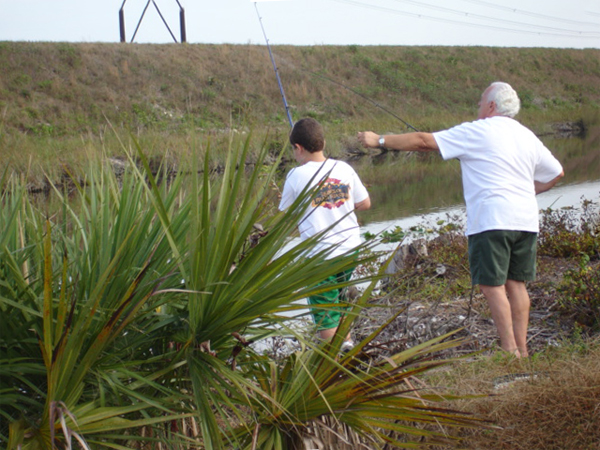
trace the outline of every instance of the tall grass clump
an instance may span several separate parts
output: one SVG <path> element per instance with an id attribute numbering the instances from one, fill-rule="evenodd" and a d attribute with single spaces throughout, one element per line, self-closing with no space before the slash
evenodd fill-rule
<path id="1" fill-rule="evenodd" d="M 467 415 L 434 406 L 448 396 L 416 394 L 403 380 L 448 362 L 431 359 L 430 353 L 462 343 L 445 336 L 372 364 L 363 351 L 376 332 L 345 357 L 338 356 L 342 338 L 368 299 L 370 288 L 353 307 L 333 343 L 321 343 L 304 336 L 295 336 L 304 343 L 302 351 L 283 357 L 259 353 L 250 342 L 278 334 L 287 334 L 283 312 L 299 308 L 293 302 L 323 290 L 316 284 L 327 276 L 377 259 L 368 242 L 355 253 L 325 259 L 329 250 L 307 257 L 320 235 L 284 250 L 313 193 L 307 191 L 285 214 L 273 211 L 272 184 L 278 164 L 264 166 L 268 148 L 259 153 L 254 168 L 244 169 L 250 146 L 246 144 L 229 148 L 223 175 L 217 180 L 211 176 L 209 156 L 192 165 L 193 178 L 181 173 L 158 182 L 144 152 L 126 153 L 127 169 L 118 178 L 108 163 L 93 163 L 82 180 L 72 179 L 76 190 L 67 193 L 56 187 L 57 208 L 40 207 L 27 193 L 26 184 L 6 171 L 1 179 L 0 256 L 0 440 L 5 448 L 28 450 L 63 448 L 158 448 L 167 443 L 172 448 L 225 449 L 229 448 L 296 449 L 317 428 L 322 434 L 342 426 L 358 440 L 365 439 L 376 449 L 398 440 L 392 432 L 446 440 L 443 435 L 414 428 L 413 422 L 439 422 L 454 426 L 476 426 L 481 422 Z M 367 275 L 344 285 L 372 280 Z"/>

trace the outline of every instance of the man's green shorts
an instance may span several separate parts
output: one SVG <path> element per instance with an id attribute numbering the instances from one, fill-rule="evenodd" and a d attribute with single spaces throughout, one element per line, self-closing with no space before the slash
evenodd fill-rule
<path id="1" fill-rule="evenodd" d="M 335 288 L 317 295 L 309 297 L 309 304 L 316 307 L 311 308 L 311 312 L 318 330 L 322 330 L 334 328 L 338 326 L 342 316 L 347 309 L 343 307 L 332 307 L 328 306 L 337 303 L 341 300 L 344 301 L 341 294 L 341 289 Z M 317 286 L 330 284 L 332 285 L 350 280 L 353 270 L 351 269 L 328 277 Z M 322 306 L 328 305 L 327 307 L 319 307 Z"/>
<path id="2" fill-rule="evenodd" d="M 537 233 L 520 231 L 504 230 L 492 230 L 468 236 L 469 260 L 472 280 L 473 284 L 496 286 L 504 285 L 508 279 L 518 281 L 534 281 L 536 273 L 536 263 Z"/>

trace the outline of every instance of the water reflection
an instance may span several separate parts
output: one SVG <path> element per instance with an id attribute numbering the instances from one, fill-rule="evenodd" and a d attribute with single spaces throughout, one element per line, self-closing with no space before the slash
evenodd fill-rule
<path id="1" fill-rule="evenodd" d="M 464 204 L 433 208 L 416 214 L 379 221 L 361 222 L 361 234 L 367 233 L 377 234 L 387 230 L 391 230 L 398 226 L 405 230 L 418 225 L 433 225 L 439 220 L 448 220 L 449 217 L 452 222 L 466 222 L 466 209 Z M 557 209 L 565 207 L 580 207 L 583 199 L 600 202 L 600 178 L 598 180 L 559 186 L 537 196 L 539 210 L 550 208 Z M 399 244 L 395 243 L 384 248 L 394 249 Z"/>

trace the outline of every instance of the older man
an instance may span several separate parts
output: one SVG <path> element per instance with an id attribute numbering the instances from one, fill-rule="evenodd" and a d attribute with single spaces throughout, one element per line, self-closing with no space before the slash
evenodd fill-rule
<path id="1" fill-rule="evenodd" d="M 508 83 L 494 82 L 484 91 L 479 102 L 478 120 L 461 124 L 450 129 L 433 133 L 416 132 L 399 135 L 379 135 L 369 131 L 358 133 L 358 139 L 366 147 L 382 147 L 405 151 L 439 151 L 444 160 L 456 158 L 460 161 L 467 214 L 467 231 L 472 282 L 479 285 L 488 302 L 500 338 L 501 348 L 519 357 L 528 357 L 527 341 L 530 301 L 525 282 L 535 279 L 535 268 L 537 237 L 539 231 L 538 208 L 535 195 L 553 187 L 564 174 L 561 164 L 532 132 L 513 119 L 520 109 L 520 99 Z"/>

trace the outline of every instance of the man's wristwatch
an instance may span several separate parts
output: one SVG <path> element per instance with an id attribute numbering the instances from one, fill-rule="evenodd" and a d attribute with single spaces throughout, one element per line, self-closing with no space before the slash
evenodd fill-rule
<path id="1" fill-rule="evenodd" d="M 380 147 L 384 147 L 385 145 L 385 139 L 383 135 L 380 135 L 378 141 Z"/>

